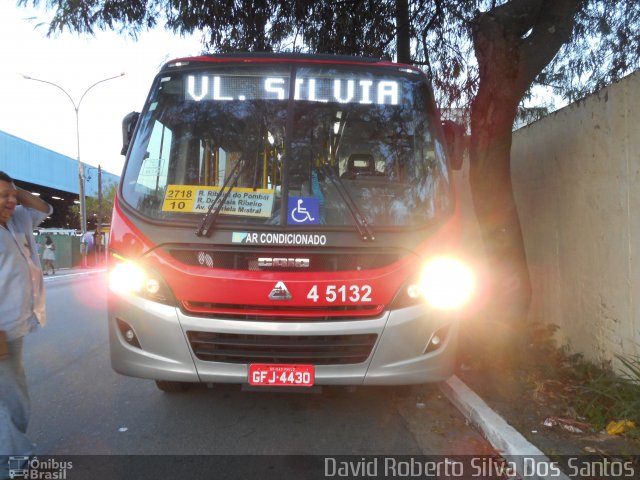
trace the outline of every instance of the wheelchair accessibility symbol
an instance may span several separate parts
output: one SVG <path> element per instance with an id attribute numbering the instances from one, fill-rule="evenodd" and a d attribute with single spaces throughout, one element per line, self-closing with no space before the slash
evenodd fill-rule
<path id="1" fill-rule="evenodd" d="M 314 197 L 300 197 L 290 196 L 288 200 L 288 224 L 292 225 L 319 224 L 319 200 Z"/>

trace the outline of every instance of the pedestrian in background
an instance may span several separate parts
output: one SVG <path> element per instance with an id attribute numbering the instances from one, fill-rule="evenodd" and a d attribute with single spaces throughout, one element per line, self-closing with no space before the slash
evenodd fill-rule
<path id="1" fill-rule="evenodd" d="M 44 253 L 42 255 L 44 275 L 47 275 L 50 269 L 54 275 L 55 273 L 55 267 L 54 263 L 56 258 L 55 253 L 55 245 L 50 236 L 48 234 L 46 237 Z"/>
<path id="2" fill-rule="evenodd" d="M 31 455 L 33 446 L 26 436 L 30 407 L 23 357 L 23 340 L 26 335 L 45 323 L 45 301 L 43 276 L 36 250 L 33 229 L 52 213 L 53 209 L 48 203 L 24 190 L 16 187 L 11 177 L 0 170 L 0 361 L 0 479 L 8 475 L 8 455 Z"/>

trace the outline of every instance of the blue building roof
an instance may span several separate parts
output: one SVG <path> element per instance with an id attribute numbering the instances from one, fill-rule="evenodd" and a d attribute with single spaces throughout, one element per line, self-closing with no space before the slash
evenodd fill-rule
<path id="1" fill-rule="evenodd" d="M 0 130 L 0 170 L 4 171 L 17 180 L 31 183 L 72 193 L 78 195 L 79 189 L 77 160 L 45 148 L 4 132 Z M 89 165 L 85 164 L 85 196 L 97 196 L 98 190 L 98 181 L 97 168 Z M 102 186 L 104 192 L 112 184 L 119 182 L 119 177 L 102 170 Z"/>

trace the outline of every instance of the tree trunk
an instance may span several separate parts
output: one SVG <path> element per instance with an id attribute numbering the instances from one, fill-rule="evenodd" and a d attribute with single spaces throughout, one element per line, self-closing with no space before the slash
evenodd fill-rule
<path id="1" fill-rule="evenodd" d="M 510 168 L 511 131 L 516 112 L 517 100 L 501 98 L 496 94 L 494 89 L 485 88 L 479 92 L 473 105 L 471 114 L 472 136 L 470 148 L 470 181 L 475 212 L 478 220 L 490 271 L 492 306 L 495 314 L 506 317 L 523 317 L 528 310 L 531 298 L 531 286 L 520 222 L 513 193 Z"/>
<path id="2" fill-rule="evenodd" d="M 582 0 L 512 0 L 477 16 L 472 25 L 472 35 L 479 68 L 479 88 L 471 109 L 470 180 L 474 206 L 488 259 L 491 277 L 492 313 L 505 318 L 525 318 L 531 301 L 531 284 L 520 222 L 512 188 L 510 165 L 510 153 L 512 138 L 512 129 L 518 105 L 528 87 L 570 37 L 576 12 L 584 4 Z"/>
<path id="3" fill-rule="evenodd" d="M 410 37 L 411 37 L 409 15 L 409 11 L 408 0 L 396 0 L 396 24 L 397 58 L 397 63 L 411 64 Z"/>

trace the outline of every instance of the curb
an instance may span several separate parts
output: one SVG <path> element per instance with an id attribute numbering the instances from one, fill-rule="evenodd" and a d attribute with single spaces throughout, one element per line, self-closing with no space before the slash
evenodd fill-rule
<path id="1" fill-rule="evenodd" d="M 106 268 L 102 268 L 98 269 L 88 269 L 84 270 L 72 269 L 58 269 L 59 274 L 55 275 L 44 275 L 44 281 L 48 283 L 50 281 L 54 281 L 57 279 L 62 279 L 70 277 L 91 275 L 106 272 Z"/>
<path id="2" fill-rule="evenodd" d="M 497 413 L 490 408 L 483 400 L 455 375 L 440 384 L 440 390 L 451 402 L 472 424 L 478 428 L 490 443 L 509 463 L 514 465 L 518 474 L 530 479 L 544 479 L 553 478 L 557 480 L 569 480 L 569 477 L 562 473 L 551 476 L 532 475 L 525 471 L 525 458 L 533 459 L 537 463 L 552 463 L 550 459 L 509 424 Z"/>

